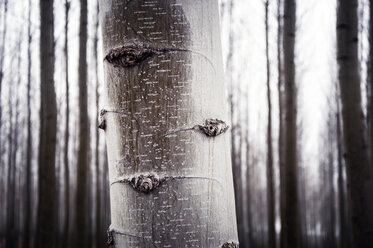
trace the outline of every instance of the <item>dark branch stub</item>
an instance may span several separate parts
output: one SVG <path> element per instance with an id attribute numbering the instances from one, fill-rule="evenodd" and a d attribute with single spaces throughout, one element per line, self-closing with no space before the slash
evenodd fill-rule
<path id="1" fill-rule="evenodd" d="M 214 137 L 223 133 L 227 131 L 229 127 L 224 121 L 217 119 L 207 119 L 203 125 L 198 125 L 198 128 L 206 134 L 206 136 L 213 137 Z"/>
<path id="2" fill-rule="evenodd" d="M 156 50 L 149 48 L 151 47 L 129 45 L 131 46 L 123 46 L 119 48 L 115 48 L 113 49 L 106 55 L 105 60 L 117 67 L 132 67 L 138 64 L 143 61 L 147 58 L 155 54 Z"/>
<path id="3" fill-rule="evenodd" d="M 233 242 L 228 242 L 224 243 L 221 247 L 222 248 L 239 248 L 239 245 L 237 243 Z"/>
<path id="4" fill-rule="evenodd" d="M 130 181 L 131 184 L 133 188 L 140 192 L 144 193 L 148 193 L 152 191 L 160 185 L 160 183 L 161 183 L 167 179 L 163 178 L 157 178 L 156 176 L 152 175 L 138 175 L 140 176 L 133 177 Z"/>
<path id="5" fill-rule="evenodd" d="M 111 247 L 114 245 L 114 241 L 112 233 L 112 229 L 111 231 L 110 226 L 107 231 L 108 241 L 107 239 L 107 244 L 110 248 Z"/>
<path id="6" fill-rule="evenodd" d="M 143 61 L 148 58 L 156 54 L 159 54 L 171 52 L 192 52 L 187 49 L 171 47 L 169 48 L 158 48 L 142 44 L 144 45 L 128 45 L 117 48 L 111 49 L 109 53 L 105 56 L 105 60 L 112 64 L 116 67 L 123 67 L 123 68 L 135 66 Z"/>
<path id="7" fill-rule="evenodd" d="M 104 116 L 108 111 L 104 109 L 103 108 L 100 112 L 100 123 L 98 127 L 99 128 L 105 130 L 106 128 L 106 119 L 105 121 Z"/>

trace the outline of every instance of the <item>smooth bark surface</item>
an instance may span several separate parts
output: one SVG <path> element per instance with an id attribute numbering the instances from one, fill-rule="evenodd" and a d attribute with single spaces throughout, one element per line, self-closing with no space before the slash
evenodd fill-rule
<path id="1" fill-rule="evenodd" d="M 358 0 L 339 0 L 337 12 L 337 59 L 339 67 L 338 74 L 340 87 L 342 107 L 343 133 L 345 148 L 345 154 L 347 181 L 347 189 L 349 197 L 349 207 L 351 214 L 351 220 L 353 240 L 353 247 L 366 248 L 371 247 L 373 243 L 373 200 L 371 196 L 373 187 L 371 172 L 372 167 L 369 161 L 365 121 L 361 103 L 360 79 L 359 70 L 358 47 Z"/>
<path id="2" fill-rule="evenodd" d="M 40 35 L 40 57 L 41 75 L 40 94 L 41 97 L 40 122 L 39 164 L 38 169 L 39 195 L 37 221 L 36 247 L 54 247 L 56 224 L 55 222 L 57 213 L 56 194 L 57 194 L 55 172 L 56 133 L 57 112 L 56 103 L 56 97 L 54 85 L 54 27 L 53 4 L 53 0 L 40 0 L 41 31 L 43 30 Z"/>
<path id="3" fill-rule="evenodd" d="M 228 117 L 223 83 L 218 6 L 217 1 L 212 0 L 195 2 L 185 0 L 143 1 L 128 1 L 100 0 L 100 8 L 103 42 L 105 81 L 106 106 L 102 113 L 101 128 L 105 128 L 109 163 L 109 170 L 111 186 L 110 191 L 112 223 L 109 229 L 109 243 L 115 247 L 219 247 L 228 242 L 237 242 L 237 235 L 231 161 L 229 146 L 229 132 L 223 132 L 217 136 L 207 136 L 198 126 L 203 124 L 208 118 L 216 118 L 226 122 Z"/>

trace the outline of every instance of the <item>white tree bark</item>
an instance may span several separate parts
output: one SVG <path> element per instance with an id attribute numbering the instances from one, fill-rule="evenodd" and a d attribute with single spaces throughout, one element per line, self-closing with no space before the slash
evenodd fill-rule
<path id="1" fill-rule="evenodd" d="M 218 3 L 214 0 L 195 1 L 181 0 L 156 0 L 152 1 L 130 0 L 100 0 L 100 6 L 103 41 L 106 107 L 100 112 L 102 120 L 100 127 L 105 130 L 109 163 L 111 210 L 112 223 L 109 229 L 109 243 L 115 247 L 237 247 L 237 238 L 232 171 L 229 144 L 229 134 L 225 123 L 228 119 L 227 106 L 223 76 L 218 9 Z"/>

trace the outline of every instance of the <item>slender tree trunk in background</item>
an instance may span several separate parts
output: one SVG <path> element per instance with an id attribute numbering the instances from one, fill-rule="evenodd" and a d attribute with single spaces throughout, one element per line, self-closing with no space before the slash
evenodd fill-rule
<path id="1" fill-rule="evenodd" d="M 328 247 L 337 247 L 337 244 L 335 236 L 336 234 L 336 220 L 335 216 L 336 212 L 335 203 L 334 179 L 334 147 L 331 147 L 329 152 L 328 171 L 328 181 L 329 187 L 328 185 L 329 191 L 329 212 L 330 218 L 329 228 L 328 239 L 329 237 Z M 332 130 L 330 130 L 329 137 L 330 137 L 330 141 L 333 140 Z"/>
<path id="2" fill-rule="evenodd" d="M 69 0 L 65 0 L 65 26 L 64 30 L 65 34 L 64 48 L 65 64 L 65 92 L 66 96 L 65 97 L 66 104 L 65 115 L 65 123 L 64 146 L 64 152 L 63 150 L 64 156 L 64 183 L 65 187 L 64 192 L 64 219 L 62 233 L 62 247 L 69 247 L 69 237 L 70 203 L 70 185 L 69 154 L 69 134 L 70 136 L 69 127 L 70 116 L 69 89 L 69 71 L 68 64 L 69 60 L 68 45 L 68 28 L 69 14 L 70 4 Z"/>
<path id="3" fill-rule="evenodd" d="M 8 160 L 7 158 L 8 166 L 8 171 L 7 175 L 8 179 L 7 188 L 7 213 L 6 218 L 7 224 L 6 235 L 6 246 L 10 248 L 16 247 L 16 242 L 15 238 L 16 236 L 15 231 L 16 233 L 15 226 L 15 165 L 12 160 L 13 150 L 14 146 L 13 145 L 14 140 L 13 135 L 14 135 L 13 128 L 14 128 L 13 121 L 13 105 L 12 101 L 13 97 L 11 97 L 13 93 L 13 87 L 8 87 L 8 98 L 9 114 L 8 118 L 9 122 L 8 131 Z M 9 83 L 14 83 L 14 79 L 13 77 Z"/>
<path id="4" fill-rule="evenodd" d="M 28 0 L 28 28 L 27 33 L 28 37 L 27 58 L 27 93 L 26 97 L 27 99 L 27 138 L 26 145 L 27 143 L 26 160 L 26 177 L 24 186 L 25 202 L 24 208 L 25 210 L 25 214 L 23 222 L 24 230 L 23 244 L 22 248 L 27 248 L 31 246 L 31 221 L 32 211 L 31 213 L 32 205 L 31 201 L 32 185 L 31 178 L 32 154 L 32 150 L 31 113 L 31 61 L 32 57 L 31 50 L 32 41 L 31 26 L 31 6 L 32 8 L 31 0 Z"/>
<path id="5" fill-rule="evenodd" d="M 77 177 L 76 208 L 75 220 L 76 236 L 75 235 L 76 243 L 76 247 L 83 247 L 87 246 L 88 231 L 90 227 L 87 226 L 89 214 L 87 212 L 87 204 L 88 200 L 87 193 L 87 179 L 89 168 L 88 152 L 89 146 L 89 126 L 87 102 L 87 27 L 87 0 L 80 0 L 80 21 L 79 44 L 79 105 L 79 139 L 77 165 Z"/>
<path id="6" fill-rule="evenodd" d="M 283 108 L 284 104 L 283 81 L 283 65 L 282 60 L 283 56 L 281 48 L 282 46 L 283 33 L 282 20 L 282 12 L 283 4 L 282 0 L 277 0 L 277 55 L 278 69 L 278 89 L 279 123 L 279 130 L 278 147 L 280 183 L 280 205 L 279 203 L 280 209 L 281 233 L 280 234 L 280 247 L 285 248 L 284 238 L 283 236 L 286 231 L 285 214 L 285 196 L 284 165 L 284 149 L 285 145 L 284 140 L 284 113 Z"/>
<path id="7" fill-rule="evenodd" d="M 99 127 L 105 129 L 108 152 L 109 163 L 112 224 L 109 229 L 109 243 L 115 247 L 184 247 L 188 246 L 203 247 L 233 247 L 231 242 L 237 242 L 231 161 L 229 147 L 229 135 L 224 122 L 209 118 L 214 117 L 224 121 L 228 118 L 224 95 L 218 9 L 217 1 L 164 0 L 145 5 L 143 1 L 129 1 L 100 0 L 100 13 L 103 37 L 103 50 L 105 55 L 105 91 L 107 108 L 101 112 L 103 119 Z M 162 228 L 166 222 L 168 228 Z"/>
<path id="8" fill-rule="evenodd" d="M 285 231 L 283 235 L 285 247 L 296 248 L 300 246 L 300 227 L 298 203 L 297 168 L 297 104 L 295 76 L 294 50 L 295 44 L 296 5 L 295 0 L 284 0 L 284 34 L 283 39 L 285 87 L 285 137 L 284 177 L 285 205 Z"/>
<path id="9" fill-rule="evenodd" d="M 265 19 L 266 41 L 266 49 L 267 83 L 267 97 L 268 113 L 267 136 L 267 198 L 267 213 L 268 235 L 268 247 L 276 248 L 276 244 L 275 217 L 275 196 L 274 187 L 273 164 L 273 158 L 272 135 L 272 107 L 271 100 L 270 77 L 270 72 L 269 49 L 269 36 L 268 19 L 268 15 L 269 1 L 267 0 L 265 3 Z"/>
<path id="10" fill-rule="evenodd" d="M 43 30 L 40 35 L 40 70 L 41 76 L 40 95 L 41 99 L 40 116 L 40 133 L 39 156 L 38 174 L 39 194 L 37 221 L 36 247 L 53 247 L 55 239 L 56 225 L 55 221 L 57 212 L 56 195 L 57 191 L 56 187 L 55 168 L 56 134 L 57 111 L 56 102 L 56 97 L 54 85 L 54 27 L 53 4 L 53 0 L 40 0 L 41 31 Z"/>
<path id="11" fill-rule="evenodd" d="M 98 248 L 103 245 L 101 237 L 102 237 L 101 233 L 103 232 L 101 222 L 101 197 L 100 174 L 100 157 L 99 146 L 100 142 L 99 137 L 99 130 L 97 127 L 96 130 L 95 156 L 96 181 L 96 212 L 95 217 L 96 215 L 95 222 L 96 220 L 95 227 L 96 227 L 95 232 L 96 235 L 95 238 L 96 247 Z M 99 124 L 98 120 L 99 114 L 99 87 L 98 64 L 98 44 L 99 22 L 99 5 L 98 0 L 96 2 L 96 21 L 95 25 L 94 48 L 94 52 L 93 50 L 95 60 L 96 92 L 96 128 Z"/>
<path id="12" fill-rule="evenodd" d="M 371 165 L 369 159 L 367 146 L 365 122 L 361 104 L 360 77 L 359 72 L 358 45 L 358 19 L 357 14 L 358 4 L 358 0 L 339 0 L 337 15 L 337 58 L 339 66 L 339 77 L 342 105 L 343 133 L 345 148 L 345 154 L 347 181 L 349 198 L 349 208 L 351 212 L 351 219 L 353 242 L 353 247 L 363 248 L 372 246 L 373 242 L 373 201 L 371 195 L 373 186 L 371 172 Z"/>
<path id="13" fill-rule="evenodd" d="M 370 159 L 373 160 L 373 1 L 369 0 L 370 5 L 369 6 L 370 11 L 369 28 L 369 47 L 368 68 L 368 85 L 369 93 L 368 91 L 369 96 L 367 106 L 368 104 L 368 118 L 369 116 L 368 122 L 369 126 L 368 128 L 370 148 Z"/>
<path id="14" fill-rule="evenodd" d="M 4 3 L 4 10 L 3 23 L 3 27 L 1 48 L 0 59 L 0 165 L 2 168 L 2 158 L 3 152 L 1 135 L 2 127 L 2 106 L 1 102 L 2 88 L 2 83 L 4 75 L 4 70 L 3 72 L 4 67 L 5 51 L 5 41 L 7 30 L 7 20 L 8 4 L 8 0 L 5 0 Z"/>
<path id="15" fill-rule="evenodd" d="M 245 174 L 246 182 L 246 202 L 247 220 L 248 224 L 247 229 L 248 227 L 248 232 L 245 232 L 245 236 L 247 236 L 247 241 L 248 247 L 253 247 L 253 230 L 251 206 L 252 202 L 251 192 L 251 188 L 250 181 L 251 183 L 250 166 L 250 152 L 249 131 L 249 117 L 248 113 L 249 107 L 249 92 L 247 92 L 246 99 L 246 116 L 245 120 L 246 126 L 246 176 Z"/>
<path id="16" fill-rule="evenodd" d="M 348 237 L 350 236 L 347 229 L 346 210 L 345 206 L 346 202 L 345 197 L 344 182 L 343 175 L 343 171 L 342 148 L 342 137 L 341 122 L 339 97 L 336 93 L 336 103 L 337 107 L 336 120 L 337 150 L 338 168 L 338 196 L 339 212 L 340 234 L 340 244 L 341 248 L 350 248 L 350 242 Z M 335 91 L 338 92 L 338 90 Z"/>
<path id="17" fill-rule="evenodd" d="M 326 154 L 324 159 L 325 163 L 324 168 L 325 166 L 324 184 L 320 188 L 321 193 L 325 193 L 325 204 L 324 217 L 321 218 L 326 221 L 325 230 L 325 247 L 337 247 L 336 232 L 336 213 L 335 198 L 334 179 L 335 153 L 336 135 L 334 122 L 336 121 L 335 117 L 332 112 L 334 110 L 330 109 L 328 110 L 327 129 L 327 135 L 325 135 L 325 140 L 324 142 L 326 146 L 325 148 Z"/>
<path id="18" fill-rule="evenodd" d="M 239 155 L 240 153 L 237 148 L 235 140 L 239 136 L 237 131 L 239 128 L 235 121 L 235 117 L 234 94 L 235 89 L 233 81 L 233 66 L 234 44 L 232 25 L 233 21 L 233 14 L 234 4 L 233 0 L 228 1 L 229 26 L 230 24 L 229 33 L 229 51 L 227 56 L 227 60 L 226 67 L 227 78 L 229 82 L 229 104 L 230 110 L 231 132 L 231 159 L 233 170 L 234 185 L 234 189 L 236 208 L 236 218 L 237 222 L 238 234 L 240 245 L 243 248 L 247 247 L 247 242 L 245 232 L 243 208 L 243 194 L 242 171 L 242 165 L 239 161 Z"/>
<path id="19" fill-rule="evenodd" d="M 103 156 L 103 171 L 102 175 L 103 201 L 103 205 L 104 209 L 101 211 L 102 219 L 102 225 L 100 225 L 104 228 L 106 228 L 110 225 L 111 219 L 110 197 L 109 186 L 110 188 L 108 169 L 109 171 L 107 152 L 106 144 L 104 147 Z"/>
<path id="20" fill-rule="evenodd" d="M 14 94 L 8 94 L 13 97 L 10 98 L 15 98 L 14 111 L 14 124 L 10 125 L 13 126 L 11 130 L 13 134 L 12 135 L 12 142 L 8 145 L 12 146 L 11 153 L 11 159 L 10 163 L 12 166 L 12 174 L 11 176 L 13 181 L 11 187 L 12 196 L 14 205 L 13 214 L 14 212 L 13 220 L 14 224 L 13 225 L 14 231 L 12 239 L 16 247 L 19 246 L 19 235 L 20 233 L 18 228 L 20 207 L 17 198 L 17 182 L 19 182 L 18 178 L 16 177 L 18 164 L 17 161 L 18 141 L 19 135 L 18 137 L 19 129 L 18 131 L 19 123 L 19 88 L 21 81 L 21 37 L 18 38 L 17 50 L 19 51 L 17 57 L 17 79 L 15 87 L 14 85 L 15 90 Z"/>

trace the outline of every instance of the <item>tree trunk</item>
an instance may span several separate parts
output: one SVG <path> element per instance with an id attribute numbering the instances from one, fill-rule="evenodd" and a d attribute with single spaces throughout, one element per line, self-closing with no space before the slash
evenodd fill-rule
<path id="1" fill-rule="evenodd" d="M 218 9 L 217 1 L 211 0 L 198 2 L 167 0 L 157 2 L 100 0 L 100 11 L 105 59 L 105 77 L 106 109 L 101 111 L 102 120 L 100 127 L 105 129 L 108 152 L 109 164 L 112 225 L 109 229 L 109 243 L 115 247 L 185 247 L 189 246 L 202 247 L 234 247 L 232 242 L 237 243 L 232 171 L 230 164 L 229 135 L 225 122 L 228 117 L 224 94 Z"/>
<path id="2" fill-rule="evenodd" d="M 370 3 L 369 7 L 370 11 L 369 28 L 369 47 L 368 68 L 368 87 L 369 91 L 367 93 L 369 94 L 368 103 L 367 102 L 368 108 L 368 115 L 369 117 L 368 122 L 369 126 L 368 128 L 369 132 L 370 150 L 370 159 L 373 160 L 373 1 L 371 0 L 368 2 Z"/>
<path id="3" fill-rule="evenodd" d="M 3 70 L 4 66 L 5 50 L 5 46 L 7 27 L 7 20 L 8 4 L 8 0 L 5 0 L 4 3 L 4 15 L 3 20 L 4 18 L 3 24 L 3 28 L 1 48 L 0 59 L 0 95 L 1 97 L 2 89 L 2 83 L 4 76 L 4 72 Z M 0 100 L 0 136 L 1 138 L 2 122 L 2 105 Z M 3 154 L 2 141 L 0 137 L 0 166 L 2 166 L 2 159 L 1 159 Z"/>
<path id="4" fill-rule="evenodd" d="M 298 203 L 298 193 L 297 178 L 298 174 L 297 169 L 297 109 L 295 74 L 294 54 L 295 38 L 296 8 L 295 0 L 285 0 L 284 5 L 284 35 L 283 40 L 285 88 L 285 140 L 284 175 L 285 207 L 286 205 L 284 220 L 285 224 L 284 237 L 285 247 L 295 248 L 300 246 L 300 227 Z"/>
<path id="5" fill-rule="evenodd" d="M 244 233 L 247 238 L 247 243 L 248 247 L 253 247 L 253 224 L 251 207 L 252 205 L 251 187 L 250 182 L 251 182 L 250 165 L 250 153 L 249 132 L 249 117 L 248 113 L 249 107 L 249 92 L 247 89 L 246 100 L 246 110 L 245 108 L 246 114 L 245 122 L 246 124 L 246 154 L 246 176 L 245 174 L 246 182 L 246 201 L 245 203 L 247 215 L 247 227 L 248 231 Z"/>
<path id="6" fill-rule="evenodd" d="M 9 114 L 8 118 L 9 122 L 8 131 L 8 156 L 7 160 L 8 164 L 8 171 L 7 175 L 8 179 L 7 186 L 7 213 L 6 217 L 7 225 L 6 230 L 7 234 L 6 239 L 6 246 L 10 248 L 16 248 L 15 212 L 15 165 L 13 162 L 12 158 L 14 146 L 14 134 L 13 127 L 14 129 L 13 118 L 13 105 L 12 101 L 13 97 L 11 97 L 13 94 L 13 87 L 8 86 L 8 98 Z M 15 83 L 13 78 L 12 78 L 9 85 Z"/>
<path id="7" fill-rule="evenodd" d="M 338 94 L 336 94 L 336 104 L 337 108 L 336 119 L 336 127 L 337 145 L 338 177 L 337 182 L 338 180 L 338 194 L 339 216 L 339 225 L 340 233 L 339 238 L 341 248 L 349 248 L 350 241 L 348 237 L 350 236 L 347 229 L 347 225 L 346 214 L 347 212 L 345 207 L 346 202 L 345 197 L 345 185 L 343 177 L 343 171 L 342 148 L 342 133 L 341 126 L 340 105 L 339 101 L 340 101 Z M 338 92 L 338 90 L 335 91 Z"/>
<path id="8" fill-rule="evenodd" d="M 267 0 L 265 3 L 265 19 L 266 41 L 266 49 L 267 83 L 267 97 L 268 113 L 267 136 L 267 198 L 267 213 L 268 235 L 268 247 L 276 248 L 276 242 L 275 219 L 275 196 L 274 187 L 273 164 L 273 158 L 272 135 L 272 112 L 271 97 L 270 78 L 269 43 L 268 13 L 269 1 Z"/>
<path id="9" fill-rule="evenodd" d="M 31 55 L 32 57 L 31 50 L 32 41 L 31 26 L 31 6 L 32 8 L 31 0 L 28 0 L 28 8 L 28 37 L 27 58 L 28 56 L 27 65 L 27 118 L 27 135 L 26 169 L 26 177 L 24 187 L 25 199 L 25 203 L 24 207 L 25 211 L 25 214 L 23 222 L 24 229 L 23 246 L 21 247 L 25 248 L 30 247 L 31 237 L 31 218 L 32 214 L 31 210 L 32 208 L 31 203 L 32 184 L 31 179 L 32 146 L 31 117 Z"/>
<path id="10" fill-rule="evenodd" d="M 358 46 L 358 19 L 357 14 L 358 4 L 358 0 L 339 0 L 337 15 L 337 58 L 339 66 L 339 78 L 342 106 L 343 130 L 345 149 L 345 154 L 347 181 L 349 198 L 349 205 L 351 213 L 351 219 L 353 239 L 353 247 L 363 248 L 372 246 L 373 242 L 373 201 L 371 197 L 371 192 L 373 188 L 372 182 L 371 169 L 368 153 L 365 122 L 361 104 L 360 78 L 359 71 Z"/>
<path id="11" fill-rule="evenodd" d="M 96 182 L 96 219 L 95 228 L 96 226 L 95 233 L 95 240 L 97 248 L 102 246 L 102 238 L 101 240 L 102 235 L 101 212 L 101 198 L 100 175 L 100 157 L 99 146 L 100 142 L 99 137 L 99 130 L 97 127 L 96 132 L 95 155 Z M 94 52 L 93 50 L 95 60 L 96 92 L 96 128 L 99 124 L 98 120 L 99 114 L 99 87 L 98 64 L 98 43 L 99 21 L 99 5 L 98 0 L 96 2 L 96 21 L 95 25 L 94 48 Z"/>
<path id="12" fill-rule="evenodd" d="M 64 46 L 65 64 L 65 95 L 66 93 L 65 100 L 66 102 L 65 119 L 64 150 L 64 179 L 65 183 L 64 200 L 64 218 L 62 234 L 63 237 L 62 242 L 62 247 L 69 247 L 69 234 L 70 212 L 70 180 L 69 159 L 69 134 L 70 136 L 69 127 L 70 116 L 69 89 L 69 71 L 68 64 L 69 60 L 68 45 L 68 25 L 70 4 L 69 0 L 65 0 L 65 42 Z"/>
<path id="13" fill-rule="evenodd" d="M 335 121 L 334 116 L 331 109 L 329 110 L 328 119 L 328 129 L 327 140 L 324 140 L 328 147 L 327 152 L 327 174 L 325 177 L 325 181 L 327 192 L 327 205 L 326 203 L 327 209 L 328 215 L 327 238 L 327 247 L 337 247 L 336 234 L 336 213 L 335 200 L 334 177 L 334 171 L 335 161 L 334 163 L 335 155 L 335 137 L 336 139 L 334 128 L 335 128 L 334 121 Z"/>
<path id="14" fill-rule="evenodd" d="M 283 108 L 284 104 L 283 81 L 283 69 L 281 43 L 283 38 L 282 15 L 283 2 L 281 0 L 277 0 L 277 44 L 278 80 L 278 86 L 279 120 L 279 130 L 278 147 L 279 167 L 280 191 L 280 195 L 279 199 L 281 228 L 280 239 L 280 248 L 286 248 L 284 242 L 284 238 L 283 236 L 286 231 L 285 214 L 285 192 L 284 169 L 284 145 L 285 147 L 284 138 L 284 113 Z"/>
<path id="15" fill-rule="evenodd" d="M 53 4 L 53 0 L 40 0 L 41 31 L 43 30 L 40 35 L 40 70 L 41 76 L 40 95 L 41 99 L 40 120 L 40 132 L 39 161 L 38 170 L 39 196 L 37 220 L 37 228 L 36 247 L 54 247 L 56 227 L 55 221 L 57 212 L 56 195 L 57 191 L 56 187 L 55 168 L 56 134 L 57 111 L 56 104 L 56 98 L 54 84 L 54 27 Z"/>
<path id="16" fill-rule="evenodd" d="M 75 241 L 77 247 L 83 247 L 87 246 L 88 239 L 88 231 L 90 227 L 87 226 L 89 214 L 87 210 L 88 206 L 87 207 L 88 199 L 87 194 L 88 190 L 87 185 L 87 179 L 89 167 L 88 153 L 89 145 L 89 130 L 87 100 L 87 0 L 80 0 L 80 21 L 79 44 L 79 72 L 78 70 L 79 78 L 79 139 L 77 165 L 77 178 L 76 207 L 75 222 L 76 234 Z"/>
<path id="17" fill-rule="evenodd" d="M 242 248 L 247 248 L 247 238 L 245 234 L 244 218 L 243 209 L 243 193 L 242 170 L 242 165 L 240 162 L 240 151 L 241 147 L 236 145 L 237 136 L 240 140 L 240 136 L 238 133 L 240 128 L 238 123 L 236 123 L 235 109 L 236 107 L 234 102 L 235 88 L 233 78 L 233 71 L 234 39 L 232 25 L 233 27 L 233 17 L 234 1 L 230 0 L 228 4 L 229 22 L 229 51 L 227 56 L 226 67 L 226 72 L 229 85 L 229 103 L 230 111 L 231 133 L 231 160 L 233 169 L 234 187 L 236 214 L 238 236 L 240 244 Z"/>

